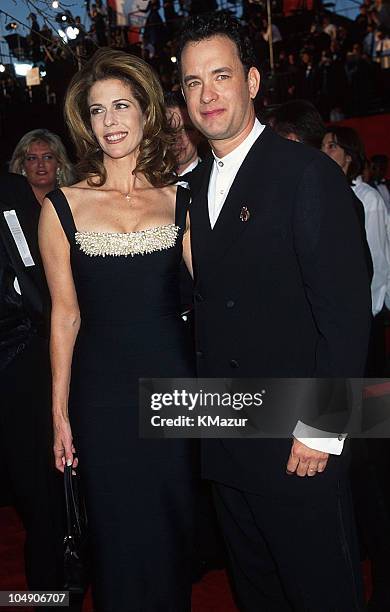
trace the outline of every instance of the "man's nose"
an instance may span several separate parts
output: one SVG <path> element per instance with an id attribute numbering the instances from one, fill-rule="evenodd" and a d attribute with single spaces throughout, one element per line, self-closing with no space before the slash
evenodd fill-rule
<path id="1" fill-rule="evenodd" d="M 214 88 L 211 84 L 204 84 L 202 89 L 201 102 L 205 104 L 209 104 L 211 102 L 216 100 L 218 96 Z"/>

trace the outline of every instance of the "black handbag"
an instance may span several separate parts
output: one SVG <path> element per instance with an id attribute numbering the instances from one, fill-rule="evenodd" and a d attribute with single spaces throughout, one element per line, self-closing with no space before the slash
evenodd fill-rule
<path id="1" fill-rule="evenodd" d="M 87 516 L 84 501 L 81 492 L 79 477 L 73 473 L 73 466 L 65 466 L 64 471 L 64 485 L 66 516 L 66 534 L 64 540 L 64 589 L 74 594 L 83 594 L 88 583 L 88 557 L 87 534 Z"/>

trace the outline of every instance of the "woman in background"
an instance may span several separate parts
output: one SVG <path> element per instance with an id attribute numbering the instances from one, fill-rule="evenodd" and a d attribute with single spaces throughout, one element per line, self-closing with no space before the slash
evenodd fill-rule
<path id="1" fill-rule="evenodd" d="M 43 200 L 47 193 L 58 187 L 70 185 L 75 182 L 74 172 L 63 144 L 60 137 L 46 129 L 35 129 L 25 134 L 17 144 L 12 156 L 9 170 L 13 173 L 22 174 L 28 181 L 38 202 L 42 205 Z"/>
<path id="2" fill-rule="evenodd" d="M 0 177 L 0 395 L 1 399 L 0 434 L 1 490 L 10 492 L 9 500 L 18 512 L 26 532 L 24 551 L 26 584 L 31 591 L 61 590 L 64 584 L 63 569 L 63 541 L 64 537 L 62 483 L 55 471 L 52 453 L 51 396 L 51 378 L 49 354 L 49 296 L 38 246 L 38 223 L 44 194 L 55 186 L 58 173 L 60 181 L 71 181 L 70 165 L 63 146 L 58 137 L 45 130 L 35 130 L 23 136 L 15 149 L 12 168 L 14 172 Z M 81 604 L 71 604 L 71 610 L 81 609 Z M 18 585 L 11 584 L 6 588 L 14 588 Z"/>

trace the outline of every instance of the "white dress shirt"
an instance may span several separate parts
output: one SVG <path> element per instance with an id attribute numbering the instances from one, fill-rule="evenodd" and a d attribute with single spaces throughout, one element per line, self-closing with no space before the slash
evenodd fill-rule
<path id="1" fill-rule="evenodd" d="M 385 182 L 381 183 L 377 183 L 375 189 L 379 192 L 383 199 L 387 209 L 388 213 L 390 213 L 390 192 Z"/>
<path id="2" fill-rule="evenodd" d="M 246 156 L 254 143 L 263 131 L 265 127 L 256 118 L 254 125 L 250 133 L 241 144 L 223 158 L 219 158 L 213 153 L 214 159 L 208 189 L 208 203 L 210 224 L 213 229 L 219 216 L 231 186 Z"/>
<path id="3" fill-rule="evenodd" d="M 373 263 L 373 277 L 371 285 L 372 305 L 372 312 L 375 317 L 383 308 L 389 281 L 390 266 L 389 223 L 389 216 L 384 202 L 382 197 L 378 191 L 363 181 L 362 177 L 358 176 L 352 184 L 352 188 L 355 194 L 361 201 L 363 205 L 365 214 L 365 225 L 367 240 Z"/>
<path id="4" fill-rule="evenodd" d="M 246 156 L 256 140 L 260 137 L 265 127 L 256 118 L 251 131 L 244 141 L 231 152 L 222 158 L 218 158 L 213 152 L 214 159 L 208 189 L 208 204 L 209 216 L 211 228 L 214 228 L 216 222 L 222 209 L 232 184 Z M 338 455 L 342 452 L 345 436 L 333 437 L 315 437 L 316 433 L 325 433 L 306 425 L 299 420 L 293 432 L 293 436 L 307 446 L 313 449 Z"/>

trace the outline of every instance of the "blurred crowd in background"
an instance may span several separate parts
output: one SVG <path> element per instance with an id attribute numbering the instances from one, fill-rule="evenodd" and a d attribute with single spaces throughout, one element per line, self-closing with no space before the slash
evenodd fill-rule
<path id="1" fill-rule="evenodd" d="M 263 79 L 259 108 L 270 107 L 294 99 L 307 99 L 315 104 L 325 120 L 337 121 L 346 117 L 385 111 L 390 105 L 390 0 L 364 0 L 354 21 L 327 10 L 333 3 L 303 2 L 289 10 L 276 0 L 271 3 L 272 23 L 268 19 L 267 4 L 262 0 L 243 0 L 243 4 L 230 0 L 221 5 L 215 0 L 151 0 L 138 3 L 134 12 L 123 16 L 115 10 L 115 0 L 97 1 L 87 5 L 90 28 L 84 27 L 81 17 L 66 11 L 56 17 L 60 27 L 57 31 L 44 22 L 42 15 L 29 14 L 31 26 L 29 36 L 24 38 L 14 32 L 6 36 L 11 55 L 19 60 L 27 59 L 40 68 L 42 78 L 41 85 L 30 89 L 8 69 L 1 73 L 0 106 L 19 101 L 44 102 L 55 104 L 61 101 L 70 78 L 86 58 L 90 57 L 97 48 L 106 46 L 125 50 L 143 57 L 155 68 L 166 91 L 179 89 L 179 82 L 176 57 L 177 34 L 187 16 L 223 8 L 240 15 L 254 44 Z"/>

